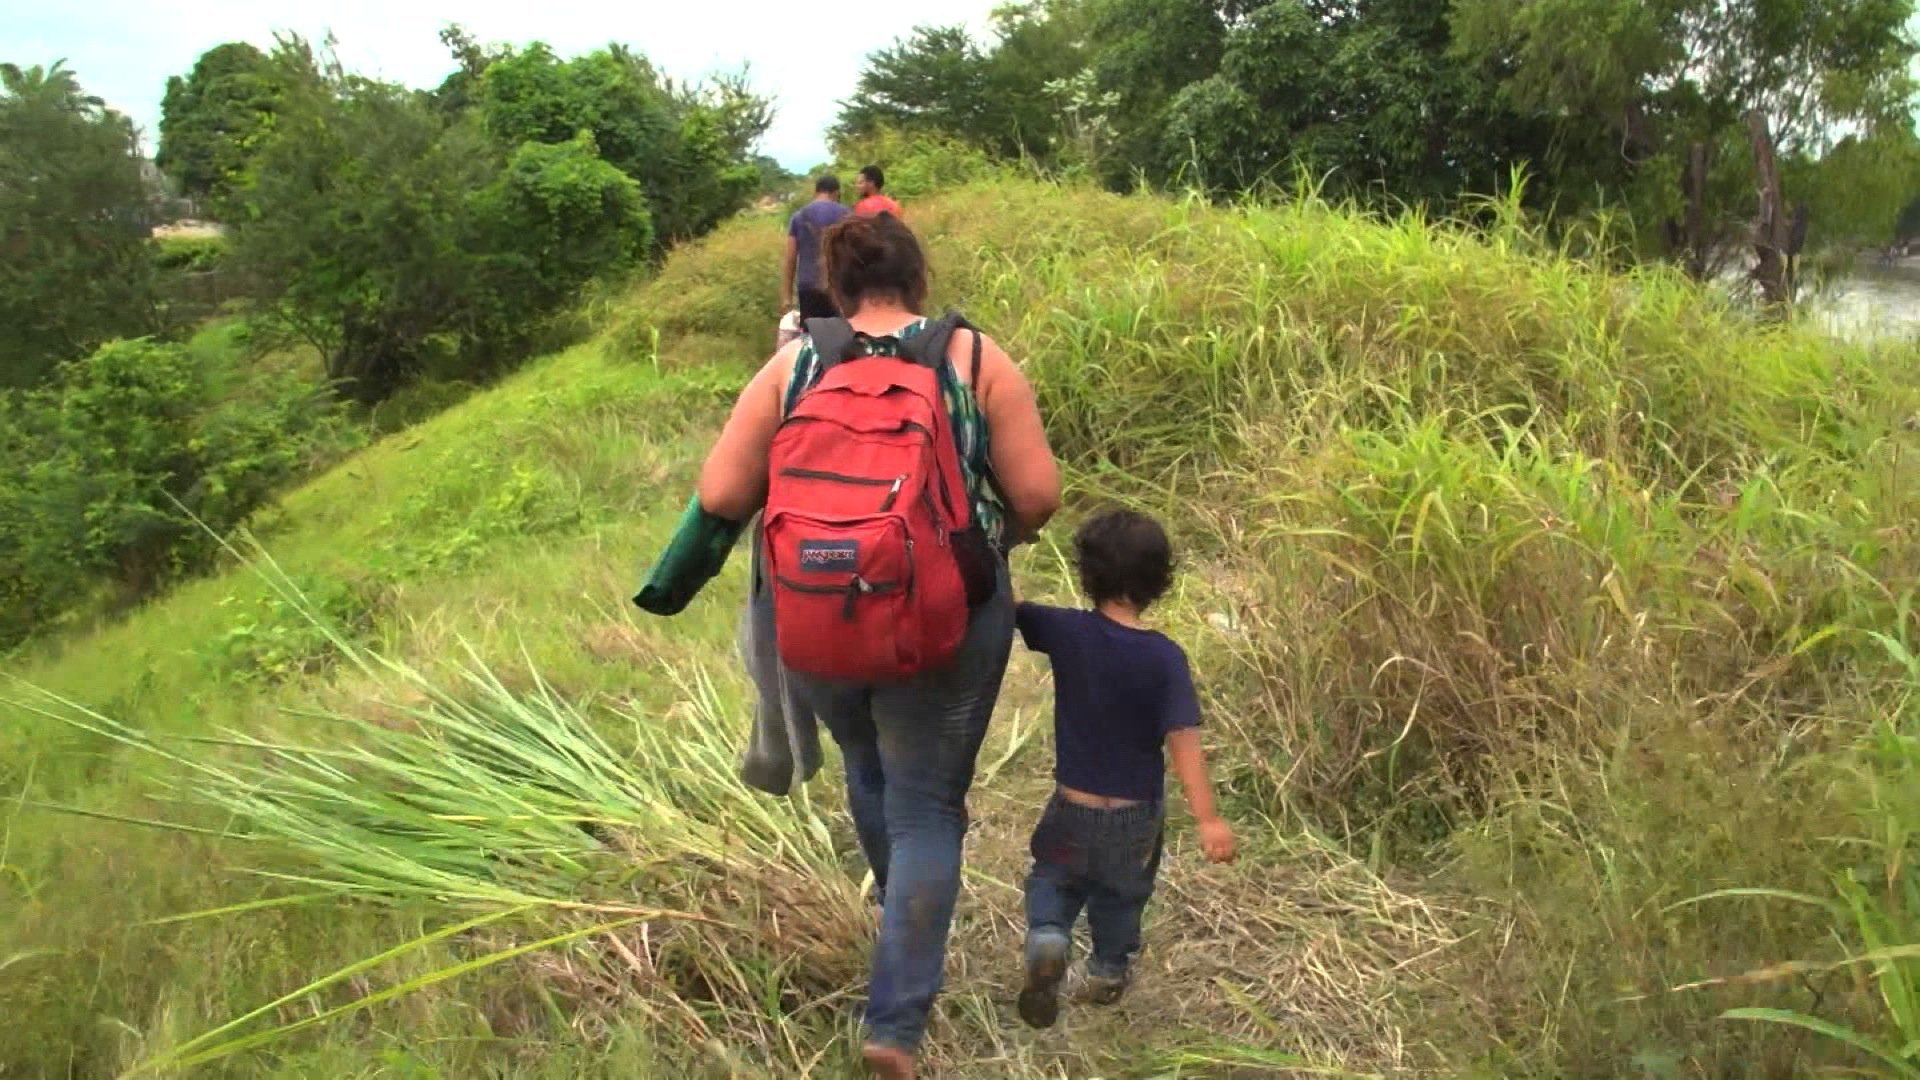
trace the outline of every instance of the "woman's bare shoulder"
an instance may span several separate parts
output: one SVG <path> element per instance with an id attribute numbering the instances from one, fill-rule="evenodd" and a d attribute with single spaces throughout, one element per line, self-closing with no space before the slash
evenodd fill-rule
<path id="1" fill-rule="evenodd" d="M 806 346 L 807 339 L 803 336 L 789 342 L 776 351 L 762 367 L 753 380 L 754 384 L 767 385 L 776 388 L 780 396 L 784 396 L 791 374 L 801 350 Z"/>
<path id="2" fill-rule="evenodd" d="M 981 392 L 988 392 L 1006 369 L 1018 370 L 1008 353 L 991 335 L 973 328 L 967 328 L 953 334 L 948 346 L 948 359 L 953 364 L 963 383 L 971 382 L 973 375 L 973 359 L 976 340 L 980 349 L 979 375 Z"/>

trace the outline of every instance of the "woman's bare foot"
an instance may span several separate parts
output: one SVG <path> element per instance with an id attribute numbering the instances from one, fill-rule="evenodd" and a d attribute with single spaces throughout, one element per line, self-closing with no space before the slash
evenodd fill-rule
<path id="1" fill-rule="evenodd" d="M 915 1080 L 914 1057 L 906 1051 L 869 1042 L 863 1049 L 863 1057 L 872 1074 L 882 1080 Z"/>

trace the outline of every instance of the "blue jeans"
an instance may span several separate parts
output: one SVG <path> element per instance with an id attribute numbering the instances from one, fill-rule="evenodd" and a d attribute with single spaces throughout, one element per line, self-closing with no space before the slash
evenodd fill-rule
<path id="1" fill-rule="evenodd" d="M 1087 971 L 1097 977 L 1124 978 L 1140 946 L 1143 911 L 1153 892 L 1163 847 L 1164 809 L 1160 802 L 1110 809 L 1090 808 L 1067 802 L 1056 794 L 1045 809 L 1030 842 L 1034 863 L 1027 880 L 1025 901 L 1029 945 L 1046 938 L 1070 942 L 1074 926 L 1084 908 L 1093 944 Z"/>
<path id="2" fill-rule="evenodd" d="M 850 686 L 789 674 L 790 683 L 809 700 L 839 746 L 845 768 L 849 807 L 861 846 L 881 892 L 883 915 L 873 958 L 866 1023 L 871 1041 L 910 1051 L 917 1049 L 944 979 L 945 950 L 960 883 L 963 838 L 969 823 L 966 801 L 976 761 L 1007 667 L 1013 632 L 1013 606 L 1003 564 L 997 594 L 974 611 L 965 642 L 953 664 L 898 685 Z"/>

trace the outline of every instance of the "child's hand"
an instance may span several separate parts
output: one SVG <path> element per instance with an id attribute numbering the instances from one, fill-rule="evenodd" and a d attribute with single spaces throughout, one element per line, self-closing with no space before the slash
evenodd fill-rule
<path id="1" fill-rule="evenodd" d="M 1234 861 L 1236 841 L 1230 826 L 1222 818 L 1213 817 L 1198 822 L 1198 832 L 1203 851 L 1209 862 L 1224 863 Z"/>

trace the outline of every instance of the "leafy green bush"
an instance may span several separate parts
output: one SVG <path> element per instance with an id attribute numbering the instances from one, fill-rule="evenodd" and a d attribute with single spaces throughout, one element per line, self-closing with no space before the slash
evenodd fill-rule
<path id="1" fill-rule="evenodd" d="M 279 683 L 327 669 L 337 656 L 336 639 L 356 640 L 370 629 L 377 610 L 376 598 L 366 584 L 337 578 L 310 576 L 289 580 L 295 591 L 275 592 L 246 605 L 231 597 L 223 603 L 239 610 L 235 620 L 217 640 L 214 658 L 216 671 L 235 682 Z"/>
<path id="2" fill-rule="evenodd" d="M 587 131 L 600 156 L 642 185 L 660 246 L 702 234 L 739 209 L 762 183 L 762 172 L 751 151 L 771 120 L 767 105 L 737 81 L 724 79 L 704 88 L 677 87 L 661 78 L 645 58 L 619 45 L 563 61 L 542 43 L 494 59 L 484 70 L 479 109 L 489 132 L 506 145 L 566 143 Z"/>
<path id="3" fill-rule="evenodd" d="M 842 173 L 842 182 L 850 184 L 859 167 L 876 163 L 886 171 L 886 193 L 903 202 L 989 178 L 1005 172 L 1007 167 L 996 163 L 985 152 L 958 139 L 935 133 L 908 132 L 887 126 L 871 132 L 837 141 L 834 146 L 836 166 Z"/>
<path id="4" fill-rule="evenodd" d="M 560 143 L 524 143 L 509 157 L 504 174 L 477 204 L 478 226 L 488 232 L 500 254 L 494 260 L 496 302 L 503 305 L 508 295 L 540 310 L 554 310 L 575 297 L 584 285 L 600 274 L 616 272 L 643 258 L 654 240 L 653 222 L 639 183 L 598 155 L 591 133 L 584 132 Z"/>
<path id="5" fill-rule="evenodd" d="M 0 613 L 0 642 L 18 640 L 45 620 L 75 607 L 105 581 L 136 597 L 208 559 L 218 547 L 212 536 L 244 521 L 292 477 L 307 469 L 343 438 L 335 409 L 310 385 L 287 379 L 224 393 L 207 366 L 183 346 L 138 339 L 108 343 L 88 357 L 62 366 L 47 387 L 0 396 Z"/>
<path id="6" fill-rule="evenodd" d="M 215 269 L 227 254 L 228 244 L 225 238 L 219 235 L 183 235 L 177 236 L 156 237 L 152 242 L 154 266 L 160 270 L 199 272 Z"/>

